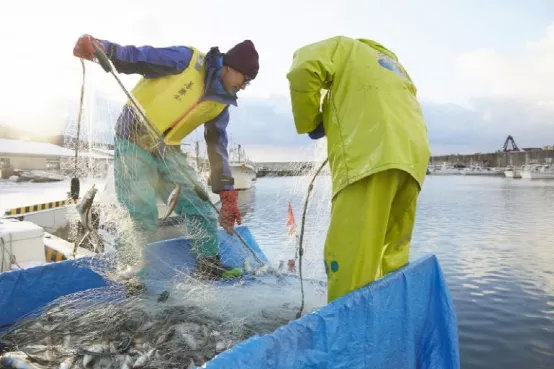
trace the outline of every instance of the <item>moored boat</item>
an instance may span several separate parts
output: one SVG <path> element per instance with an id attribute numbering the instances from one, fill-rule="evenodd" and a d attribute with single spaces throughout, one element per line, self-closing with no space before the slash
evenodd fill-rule
<path id="1" fill-rule="evenodd" d="M 252 183 L 256 178 L 256 171 L 253 165 L 249 163 L 243 162 L 237 162 L 235 163 L 230 163 L 231 173 L 234 180 L 234 188 L 237 190 L 246 190 L 251 188 L 253 183 Z"/>
<path id="2" fill-rule="evenodd" d="M 554 179 L 554 166 L 545 164 L 532 164 L 530 165 L 526 165 L 522 167 L 521 174 L 521 178 L 532 179 Z"/>
<path id="3" fill-rule="evenodd" d="M 521 178 L 521 169 L 517 167 L 510 167 L 512 166 L 508 167 L 504 170 L 504 174 L 506 178 Z"/>
<path id="4" fill-rule="evenodd" d="M 244 149 L 240 144 L 235 147 L 230 148 L 229 153 L 229 163 L 231 171 L 231 174 L 234 180 L 234 188 L 237 190 L 246 190 L 251 188 L 256 178 L 256 169 L 254 164 L 246 156 Z"/>
<path id="5" fill-rule="evenodd" d="M 488 167 L 482 167 L 478 165 L 473 165 L 471 166 L 463 169 L 462 172 L 463 175 L 476 176 L 491 176 L 504 175 L 504 171 L 499 170 L 498 168 Z"/>
<path id="6" fill-rule="evenodd" d="M 431 165 L 431 163 L 428 167 L 428 173 L 426 174 L 433 175 L 461 175 L 463 169 L 451 165 L 445 162 L 441 163 L 443 164 L 437 165 Z"/>

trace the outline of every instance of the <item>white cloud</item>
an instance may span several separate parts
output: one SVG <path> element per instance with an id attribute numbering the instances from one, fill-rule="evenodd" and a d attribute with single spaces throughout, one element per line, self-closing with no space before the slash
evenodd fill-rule
<path id="1" fill-rule="evenodd" d="M 554 106 L 537 108 L 537 102 L 519 98 L 508 98 L 493 97 L 470 100 L 471 109 L 460 105 L 424 103 L 423 108 L 427 124 L 430 144 L 433 155 L 440 155 L 452 153 L 469 154 L 477 152 L 493 152 L 499 149 L 507 136 L 512 135 L 520 147 L 541 147 L 554 144 Z"/>
<path id="2" fill-rule="evenodd" d="M 0 122 L 47 133 L 57 133 L 76 119 L 81 78 L 81 65 L 70 53 L 79 34 L 86 33 L 123 44 L 164 46 L 173 45 L 193 45 L 204 51 L 217 44 L 223 52 L 242 39 L 253 39 L 260 53 L 260 74 L 248 89 L 240 94 L 239 109 L 233 109 L 230 130 L 233 138 L 245 145 L 260 144 L 282 149 L 284 157 L 296 146 L 313 147 L 310 140 L 295 133 L 288 98 L 288 88 L 285 76 L 294 50 L 300 46 L 339 34 L 376 39 L 397 53 L 419 88 L 420 94 L 428 103 L 426 113 L 432 117 L 430 136 L 434 145 L 457 145 L 471 150 L 475 141 L 474 133 L 495 126 L 495 135 L 500 135 L 506 120 L 502 104 L 516 104 L 519 119 L 525 123 L 527 131 L 543 132 L 549 128 L 547 122 L 553 122 L 554 96 L 554 73 L 550 70 L 554 62 L 554 24 L 543 36 L 527 42 L 522 41 L 524 33 L 541 27 L 527 20 L 518 28 L 489 12 L 478 13 L 464 5 L 446 5 L 438 1 L 427 1 L 425 5 L 391 1 L 378 4 L 356 0 L 342 7 L 331 1 L 287 1 L 263 4 L 254 0 L 236 2 L 213 0 L 208 7 L 202 1 L 161 0 L 154 3 L 145 0 L 97 1 L 93 3 L 31 0 L 5 3 L 0 29 L 3 50 Z M 100 135 L 106 137 L 125 98 L 113 78 L 91 63 L 87 61 L 87 108 L 85 117 L 90 127 L 89 134 L 94 134 L 94 128 L 102 127 Z M 442 101 L 468 108 L 458 116 L 447 109 L 439 109 L 437 103 Z M 505 39 L 521 44 L 518 54 L 504 53 Z M 529 20 L 537 11 L 537 6 L 525 5 L 522 10 Z M 138 77 L 121 76 L 126 86 L 131 88 Z M 502 36 L 482 33 L 492 23 Z M 470 45 L 485 46 L 455 58 Z M 259 155 L 277 152 L 269 149 Z M 470 19 L 474 28 L 466 29 Z M 433 14 L 424 10 L 433 6 Z M 494 141 L 502 141 L 503 137 L 494 137 Z M 300 152 L 290 156 L 296 157 L 304 155 Z M 486 107 L 485 100 L 495 108 Z M 513 123 L 515 131 L 522 128 Z"/>
<path id="3" fill-rule="evenodd" d="M 455 94 L 464 98 L 453 99 L 453 104 L 441 104 L 432 99 L 426 100 L 423 105 L 427 123 L 429 137 L 433 154 L 491 152 L 498 150 L 507 135 L 513 135 L 520 147 L 539 147 L 550 145 L 554 142 L 554 57 L 554 24 L 547 28 L 540 40 L 524 42 L 515 53 L 502 52 L 492 48 L 480 48 L 464 54 L 457 58 L 455 78 L 444 83 L 458 89 Z"/>
<path id="4" fill-rule="evenodd" d="M 520 97 L 540 101 L 544 104 L 551 104 L 554 100 L 554 69 L 554 24 L 547 28 L 544 38 L 536 41 L 529 41 L 514 55 L 487 48 L 478 49 L 462 55 L 457 59 L 457 65 L 461 80 L 465 82 L 463 86 L 468 96 L 479 97 Z"/>

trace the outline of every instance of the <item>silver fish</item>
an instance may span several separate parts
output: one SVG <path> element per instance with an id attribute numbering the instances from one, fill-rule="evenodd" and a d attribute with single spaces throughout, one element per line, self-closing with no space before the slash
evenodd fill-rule
<path id="1" fill-rule="evenodd" d="M 253 272 L 253 268 L 252 266 L 249 258 L 245 258 L 243 266 L 244 271 L 247 273 L 251 273 Z"/>
<path id="2" fill-rule="evenodd" d="M 197 350 L 198 348 L 198 343 L 197 341 L 192 334 L 186 333 L 185 333 L 181 335 L 186 345 L 192 350 Z"/>
<path id="3" fill-rule="evenodd" d="M 225 342 L 221 341 L 219 341 L 216 343 L 215 350 L 216 348 L 216 353 L 220 353 L 226 350 L 226 346 Z"/>
<path id="4" fill-rule="evenodd" d="M 66 347 L 70 347 L 71 346 L 72 338 L 70 334 L 66 334 L 64 337 L 63 341 L 63 345 Z"/>
<path id="5" fill-rule="evenodd" d="M 77 212 L 78 211 L 82 224 L 87 231 L 93 231 L 91 211 L 92 206 L 97 190 L 94 184 L 86 193 L 76 207 Z"/>
<path id="6" fill-rule="evenodd" d="M 133 368 L 139 368 L 143 367 L 152 356 L 155 353 L 153 352 L 157 349 L 151 349 L 151 350 L 144 354 L 138 357 L 134 364 L 133 363 Z"/>
<path id="7" fill-rule="evenodd" d="M 155 345 L 157 346 L 161 345 L 171 339 L 174 334 L 175 334 L 175 330 L 172 328 L 167 332 L 159 336 L 156 341 Z"/>
<path id="8" fill-rule="evenodd" d="M 167 203 L 168 208 L 166 214 L 160 219 L 164 220 L 168 218 L 169 216 L 173 211 L 179 199 L 180 194 L 181 190 L 181 187 L 178 183 L 170 194 L 168 198 Z"/>
<path id="9" fill-rule="evenodd" d="M 106 357 L 102 357 L 97 360 L 94 361 L 92 369 L 109 369 L 113 367 L 112 365 L 112 361 L 110 358 Z"/>
<path id="10" fill-rule="evenodd" d="M 0 357 L 0 367 L 10 369 L 39 369 L 38 367 L 31 363 L 27 360 L 27 355 L 19 350 L 15 352 L 10 352 L 6 353 Z"/>
<path id="11" fill-rule="evenodd" d="M 75 360 L 73 357 L 68 357 L 61 363 L 60 364 L 59 369 L 68 369 L 72 368 Z"/>
<path id="12" fill-rule="evenodd" d="M 132 368 L 133 360 L 129 355 L 126 355 L 124 358 L 120 369 L 130 369 Z"/>
<path id="13" fill-rule="evenodd" d="M 85 354 L 83 358 L 83 365 L 85 368 L 92 364 L 95 359 L 98 356 L 93 354 L 95 353 L 99 354 L 104 352 L 107 347 L 105 346 L 107 345 L 100 344 L 96 344 L 85 350 L 88 352 L 90 352 L 90 354 Z"/>
<path id="14" fill-rule="evenodd" d="M 186 369 L 193 369 L 197 367 L 195 364 L 193 359 L 190 359 L 189 365 L 188 365 Z"/>
<path id="15" fill-rule="evenodd" d="M 80 246 L 85 240 L 87 238 L 92 235 L 96 235 L 96 232 L 92 223 L 92 206 L 97 189 L 96 189 L 94 184 L 91 189 L 89 189 L 81 201 L 77 204 L 76 209 L 79 214 L 81 223 L 86 231 L 84 235 L 79 242 L 76 242 L 74 248 L 73 252 L 73 256 L 76 257 L 77 251 Z M 94 250 L 96 251 L 98 245 L 94 244 Z"/>

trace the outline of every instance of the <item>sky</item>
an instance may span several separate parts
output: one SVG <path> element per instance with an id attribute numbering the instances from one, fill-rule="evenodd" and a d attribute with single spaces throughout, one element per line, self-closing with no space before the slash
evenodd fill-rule
<path id="1" fill-rule="evenodd" d="M 0 24 L 2 86 L 0 93 L 0 123 L 49 135 L 72 132 L 77 118 L 82 74 L 81 63 L 72 54 L 74 43 L 84 33 L 124 45 L 150 45 L 155 46 L 190 45 L 205 51 L 216 45 L 223 52 L 244 39 L 252 39 L 260 55 L 260 73 L 245 91 L 239 92 L 239 107 L 231 109 L 231 120 L 228 131 L 233 144 L 242 144 L 253 161 L 312 160 L 314 155 L 321 155 L 323 142 L 313 142 L 305 135 L 296 135 L 292 117 L 286 77 L 294 50 L 307 44 L 338 35 L 377 40 L 396 53 L 418 88 L 418 96 L 424 112 L 432 154 L 492 152 L 501 148 L 507 135 L 512 135 L 520 147 L 540 147 L 554 143 L 554 1 L 483 0 L 355 1 L 223 1 L 160 1 L 130 0 L 85 2 L 81 1 L 22 1 L 3 3 Z M 94 139 L 109 140 L 116 119 L 125 97 L 112 77 L 95 64 L 86 61 L 85 98 L 83 124 L 87 126 L 84 133 Z M 130 90 L 138 80 L 138 76 L 122 76 L 123 82 Z M 202 130 L 196 130 L 186 141 L 202 140 Z"/>

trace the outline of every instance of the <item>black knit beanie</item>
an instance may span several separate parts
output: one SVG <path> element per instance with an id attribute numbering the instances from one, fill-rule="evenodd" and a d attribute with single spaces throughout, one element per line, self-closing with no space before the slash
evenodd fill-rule
<path id="1" fill-rule="evenodd" d="M 233 68 L 252 79 L 256 77 L 258 73 L 259 67 L 258 61 L 259 57 L 253 43 L 249 40 L 245 40 L 231 48 L 228 52 L 224 54 L 223 59 L 224 64 Z"/>

